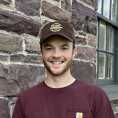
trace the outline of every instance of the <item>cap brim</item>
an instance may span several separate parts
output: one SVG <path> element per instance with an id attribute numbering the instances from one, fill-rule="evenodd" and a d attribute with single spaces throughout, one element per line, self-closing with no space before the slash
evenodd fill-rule
<path id="1" fill-rule="evenodd" d="M 71 42 L 73 42 L 73 40 L 69 37 L 67 35 L 61 34 L 52 34 L 48 35 L 44 38 L 40 40 L 40 43 L 42 43 L 49 39 L 50 37 L 57 36 L 63 37 Z"/>

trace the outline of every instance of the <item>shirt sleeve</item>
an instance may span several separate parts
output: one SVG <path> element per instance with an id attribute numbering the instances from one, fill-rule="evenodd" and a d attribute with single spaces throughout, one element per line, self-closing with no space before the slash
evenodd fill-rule
<path id="1" fill-rule="evenodd" d="M 12 118 L 25 118 L 25 116 L 22 104 L 23 104 L 21 101 L 20 97 L 19 97 L 16 102 L 13 113 Z"/>
<path id="2" fill-rule="evenodd" d="M 93 118 L 115 118 L 111 105 L 109 100 L 106 94 L 102 89 L 98 88 L 97 88 L 94 95 L 94 101 L 93 106 L 94 104 L 93 114 Z"/>

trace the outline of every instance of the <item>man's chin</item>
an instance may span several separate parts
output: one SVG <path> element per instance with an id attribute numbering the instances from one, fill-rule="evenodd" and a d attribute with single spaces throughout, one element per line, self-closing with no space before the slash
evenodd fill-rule
<path id="1" fill-rule="evenodd" d="M 62 71 L 60 72 L 56 72 L 49 70 L 51 71 L 48 71 L 51 75 L 56 76 L 60 76 L 64 74 L 66 72 Z"/>
<path id="2" fill-rule="evenodd" d="M 66 73 L 69 69 L 66 69 L 58 71 L 53 70 L 49 69 L 47 69 L 48 73 L 52 75 L 53 76 L 61 76 Z"/>

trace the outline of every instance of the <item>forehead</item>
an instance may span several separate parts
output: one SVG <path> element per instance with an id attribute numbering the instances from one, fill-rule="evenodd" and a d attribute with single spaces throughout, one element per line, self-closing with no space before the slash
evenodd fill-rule
<path id="1" fill-rule="evenodd" d="M 45 44 L 54 43 L 58 43 L 56 44 L 63 43 L 73 43 L 71 42 L 67 39 L 61 36 L 55 35 L 56 36 L 52 36 L 47 39 L 44 43 L 44 44 L 47 43 Z"/>

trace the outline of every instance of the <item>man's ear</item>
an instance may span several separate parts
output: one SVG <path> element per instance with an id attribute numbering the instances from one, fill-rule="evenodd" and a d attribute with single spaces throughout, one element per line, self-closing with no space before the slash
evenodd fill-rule
<path id="1" fill-rule="evenodd" d="M 77 48 L 76 46 L 73 50 L 73 60 L 77 54 Z"/>

